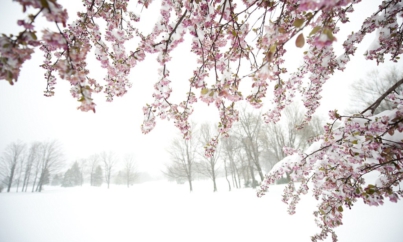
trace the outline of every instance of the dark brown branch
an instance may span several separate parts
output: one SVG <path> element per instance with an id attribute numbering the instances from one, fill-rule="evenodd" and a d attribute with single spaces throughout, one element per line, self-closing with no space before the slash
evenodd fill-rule
<path id="1" fill-rule="evenodd" d="M 403 84 L 403 78 L 397 82 L 391 87 L 380 97 L 371 105 L 363 111 L 360 113 L 363 114 L 369 110 L 371 111 L 371 114 L 374 114 L 375 111 L 383 100 L 391 93 L 397 88 L 401 85 Z"/>

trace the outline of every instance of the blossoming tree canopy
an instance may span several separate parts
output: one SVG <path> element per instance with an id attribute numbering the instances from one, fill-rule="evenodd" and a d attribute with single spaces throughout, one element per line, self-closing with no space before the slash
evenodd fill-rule
<path id="1" fill-rule="evenodd" d="M 338 31 L 347 23 L 359 0 L 237 0 L 157 0 L 83 0 L 84 8 L 72 21 L 68 22 L 68 13 L 57 0 L 15 0 L 21 5 L 24 12 L 28 9 L 35 11 L 17 22 L 23 29 L 19 34 L 0 37 L 0 78 L 12 84 L 17 81 L 23 63 L 30 58 L 36 46 L 44 53 L 44 61 L 41 65 L 45 72 L 46 85 L 45 96 L 52 96 L 57 82 L 56 75 L 70 82 L 72 96 L 80 102 L 79 110 L 96 112 L 92 95 L 103 91 L 109 102 L 115 97 L 124 95 L 131 86 L 128 76 L 133 68 L 152 54 L 157 54 L 159 76 L 154 85 L 153 102 L 143 108 L 144 115 L 143 132 L 148 133 L 154 128 L 157 118 L 171 119 L 187 139 L 190 135 L 189 118 L 193 111 L 193 104 L 199 100 L 207 104 L 214 104 L 220 114 L 219 133 L 206 147 L 206 155 L 212 155 L 220 136 L 226 136 L 239 115 L 235 103 L 245 99 L 252 107 L 262 108 L 266 96 L 272 103 L 272 109 L 263 111 L 265 122 L 278 122 L 283 109 L 293 101 L 296 96 L 301 96 L 307 110 L 304 122 L 308 122 L 320 103 L 322 87 L 335 72 L 343 70 L 365 35 L 376 32 L 375 42 L 365 54 L 365 58 L 380 63 L 386 60 L 397 61 L 402 53 L 403 25 L 403 3 L 399 0 L 382 1 L 371 10 L 359 29 L 352 33 L 344 40 L 336 38 Z M 317 214 L 318 224 L 323 230 L 313 239 L 322 239 L 329 233 L 334 233 L 332 228 L 341 224 L 343 207 L 350 207 L 359 197 L 371 205 L 380 205 L 385 197 L 395 202 L 403 194 L 395 188 L 402 179 L 402 151 L 403 109 L 402 96 L 391 89 L 380 98 L 388 97 L 395 101 L 395 109 L 373 116 L 376 103 L 360 115 L 346 117 L 332 111 L 331 118 L 342 121 L 343 125 L 336 129 L 333 123 L 329 125 L 324 135 L 320 137 L 308 155 L 298 152 L 281 163 L 267 175 L 259 192 L 261 196 L 275 180 L 287 172 L 294 181 L 302 181 L 297 190 L 291 182 L 286 189 L 284 199 L 290 206 L 290 213 L 293 213 L 300 194 L 308 192 L 308 180 L 314 184 L 313 192 L 320 201 Z M 184 42 L 185 36 L 191 39 L 191 51 L 198 59 L 192 75 L 186 78 L 188 87 L 185 100 L 176 104 L 170 100 L 171 91 L 170 65 L 173 50 Z M 160 12 L 151 31 L 146 33 L 140 30 L 142 15 L 129 10 L 131 5 L 147 10 L 152 4 L 160 4 Z M 303 57 L 303 63 L 294 73 L 288 73 L 285 57 L 288 48 L 306 48 Z M 95 58 L 107 72 L 102 81 L 92 78 L 85 59 L 90 53 L 95 53 Z M 41 15 L 54 25 L 53 29 L 36 30 L 35 21 Z M 364 174 L 377 170 L 381 175 L 377 183 L 365 185 Z M 246 81 L 251 84 L 252 90 L 247 96 L 240 91 L 240 84 Z M 343 46 L 343 54 L 336 56 L 333 48 L 337 43 Z M 243 66 L 250 68 L 245 75 L 241 71 Z M 129 44 L 133 39 L 137 45 Z"/>
<path id="2" fill-rule="evenodd" d="M 128 78 L 130 71 L 149 54 L 158 53 L 159 77 L 155 84 L 154 101 L 144 107 L 145 120 L 142 129 L 147 134 L 155 125 L 156 117 L 174 119 L 175 125 L 181 130 L 185 137 L 189 136 L 189 116 L 193 113 L 192 104 L 199 100 L 208 104 L 214 103 L 220 114 L 220 133 L 225 135 L 239 115 L 233 104 L 245 98 L 253 107 L 260 108 L 268 91 L 273 92 L 271 99 L 276 107 L 266 112 L 264 116 L 267 122 L 278 122 L 282 109 L 292 101 L 297 91 L 303 90 L 303 100 L 306 107 L 308 121 L 319 105 L 321 87 L 336 70 L 343 70 L 359 43 L 367 33 L 379 31 L 377 44 L 367 52 L 366 58 L 382 62 L 386 53 L 390 55 L 390 59 L 397 60 L 402 52 L 401 43 L 401 28 L 397 22 L 401 12 L 401 1 L 384 1 L 364 22 L 360 30 L 351 34 L 343 44 L 345 52 L 337 58 L 332 49 L 340 27 L 349 20 L 348 15 L 354 12 L 354 5 L 361 1 L 266 1 L 231 1 L 227 0 L 215 1 L 190 0 L 178 1 L 160 1 L 152 4 L 161 4 L 159 17 L 150 33 L 140 33 L 138 25 L 142 15 L 129 11 L 127 0 L 108 1 L 84 0 L 85 11 L 78 12 L 78 18 L 69 23 L 66 9 L 55 0 L 17 0 L 25 10 L 31 8 L 36 10 L 35 14 L 29 14 L 26 19 L 18 20 L 18 24 L 24 28 L 18 35 L 0 36 L 1 49 L 0 78 L 12 83 L 17 81 L 22 64 L 30 57 L 36 46 L 44 52 L 44 63 L 40 66 L 45 69 L 46 88 L 45 96 L 53 96 L 57 79 L 55 75 L 70 82 L 72 96 L 80 102 L 79 109 L 84 111 L 95 110 L 92 94 L 104 91 L 109 101 L 126 93 L 131 84 Z M 169 101 L 171 91 L 168 65 L 171 60 L 171 53 L 184 39 L 186 33 L 192 37 L 191 52 L 197 55 L 198 64 L 189 78 L 189 90 L 186 100 L 177 104 Z M 287 69 L 284 64 L 285 44 L 293 40 L 298 48 L 307 45 L 303 65 L 286 79 Z M 87 67 L 86 58 L 91 48 L 95 48 L 95 57 L 107 72 L 103 80 L 95 80 Z M 40 40 L 34 24 L 39 15 L 43 15 L 48 21 L 56 23 L 54 30 L 42 30 Z M 239 89 L 240 83 L 246 79 L 252 80 L 253 91 L 245 97 Z M 142 0 L 133 2 L 142 8 L 148 8 L 153 1 Z M 240 66 L 250 66 L 250 72 L 243 76 L 239 76 Z M 134 38 L 138 39 L 138 46 L 128 46 L 124 44 Z M 208 85 L 206 79 L 216 80 L 214 84 Z M 104 20 L 106 24 L 105 29 L 101 29 L 100 24 Z M 270 83 L 274 83 L 274 90 L 268 89 Z M 308 88 L 303 88 L 308 83 Z"/>

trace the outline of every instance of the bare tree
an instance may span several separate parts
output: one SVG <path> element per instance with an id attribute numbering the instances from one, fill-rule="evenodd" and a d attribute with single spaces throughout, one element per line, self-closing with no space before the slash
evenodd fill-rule
<path id="1" fill-rule="evenodd" d="M 115 153 L 111 152 L 102 152 L 100 156 L 102 163 L 103 161 L 104 168 L 104 172 L 105 180 L 107 184 L 108 190 L 111 180 L 111 176 L 113 172 L 113 170 L 116 166 L 118 162 L 118 160 L 115 154 Z"/>
<path id="2" fill-rule="evenodd" d="M 264 177 L 260 162 L 260 155 L 262 150 L 258 144 L 259 134 L 261 132 L 262 120 L 260 116 L 251 112 L 247 112 L 245 108 L 239 113 L 239 124 L 237 130 L 239 134 L 238 136 L 241 140 L 246 154 L 249 165 L 252 181 L 252 185 L 254 188 L 256 184 L 257 186 L 257 181 L 255 179 L 253 165 L 255 167 L 262 182 Z"/>
<path id="3" fill-rule="evenodd" d="M 166 170 L 164 172 L 167 176 L 174 179 L 178 181 L 181 180 L 187 180 L 188 182 L 191 193 L 193 190 L 192 182 L 194 174 L 193 173 L 193 167 L 196 157 L 197 143 L 194 138 L 188 140 L 180 138 L 176 138 L 172 143 L 168 151 L 170 154 L 171 159 L 170 160 L 170 164 L 166 166 Z"/>
<path id="4" fill-rule="evenodd" d="M 253 180 L 251 176 L 254 175 L 251 171 L 253 168 L 249 159 L 247 159 L 245 152 L 243 149 L 240 149 L 237 155 L 240 165 L 239 169 L 240 173 L 243 178 L 244 183 L 245 187 L 248 187 L 250 183 L 251 179 L 253 183 Z"/>
<path id="5" fill-rule="evenodd" d="M 128 187 L 133 184 L 137 176 L 137 171 L 136 173 L 137 167 L 137 166 L 134 155 L 132 154 L 127 154 L 124 159 L 123 176 L 124 181 Z"/>
<path id="6" fill-rule="evenodd" d="M 283 122 L 274 124 L 272 123 L 265 125 L 262 130 L 259 137 L 259 141 L 263 149 L 262 156 L 263 160 L 265 160 L 265 169 L 268 171 L 278 162 L 286 157 L 283 147 L 287 147 L 304 150 L 309 144 L 310 140 L 322 133 L 323 133 L 323 127 L 322 120 L 316 116 L 312 117 L 311 121 L 301 129 L 296 128 L 300 125 L 299 121 L 303 119 L 304 114 L 298 106 L 294 104 L 287 107 L 284 111 Z M 283 182 L 288 182 L 289 178 L 284 178 Z"/>
<path id="7" fill-rule="evenodd" d="M 283 122 L 274 124 L 272 123 L 264 126 L 263 132 L 260 133 L 260 142 L 265 152 L 265 160 L 269 161 L 269 171 L 274 164 L 283 159 L 286 155 L 283 149 L 285 147 L 289 147 L 297 149 L 304 149 L 309 145 L 309 140 L 317 136 L 323 132 L 322 122 L 319 117 L 314 116 L 311 121 L 302 129 L 297 129 L 304 115 L 300 108 L 296 105 L 290 105 L 284 111 Z"/>
<path id="8" fill-rule="evenodd" d="M 209 157 L 206 157 L 203 152 L 202 154 L 199 153 L 201 160 L 196 167 L 197 167 L 197 171 L 201 174 L 211 179 L 213 183 L 213 191 L 215 192 L 217 191 L 217 187 L 216 180 L 218 172 L 218 162 L 220 157 L 221 151 L 221 145 L 219 144 L 216 149 L 216 151 L 213 156 Z M 207 143 L 213 138 L 211 125 L 207 124 L 209 123 L 205 123 L 201 125 L 200 130 L 200 142 L 201 144 L 205 144 Z"/>
<path id="9" fill-rule="evenodd" d="M 31 144 L 31 145 L 28 152 L 27 159 L 25 167 L 24 177 L 23 182 L 22 191 L 26 192 L 30 181 L 31 175 L 32 172 L 34 168 L 34 163 L 35 165 L 38 161 L 38 159 L 39 149 L 41 144 L 39 142 L 35 142 Z"/>
<path id="10" fill-rule="evenodd" d="M 36 154 L 37 158 L 33 160 L 33 163 L 32 168 L 34 172 L 34 174 L 32 186 L 32 192 L 34 192 L 37 184 L 38 178 L 41 172 L 42 158 L 42 154 L 43 144 L 39 142 L 37 142 L 37 147 Z"/>
<path id="11" fill-rule="evenodd" d="M 354 82 L 351 86 L 353 93 L 351 100 L 354 105 L 350 105 L 353 107 L 348 110 L 348 112 L 353 113 L 358 113 L 368 107 L 379 97 L 383 94 L 392 86 L 402 79 L 403 75 L 403 67 L 398 68 L 394 66 L 393 68 L 389 69 L 387 73 L 383 75 L 380 73 L 378 69 L 373 70 L 367 74 L 366 78 Z M 377 114 L 385 110 L 389 110 L 393 108 L 393 102 L 387 98 L 382 100 L 382 101 L 373 114 Z M 399 93 L 403 91 L 403 86 L 399 86 L 393 92 Z"/>
<path id="12" fill-rule="evenodd" d="M 237 188 L 240 188 L 241 186 L 239 169 L 237 165 L 238 156 L 241 145 L 238 138 L 233 135 L 231 135 L 221 139 L 222 149 L 223 154 L 225 157 L 224 161 L 228 160 L 229 162 L 229 170 L 231 173 L 232 184 Z M 227 173 L 227 167 L 225 161 L 225 170 Z"/>
<path id="13" fill-rule="evenodd" d="M 39 168 L 40 166 L 39 180 L 36 187 L 36 191 L 40 193 L 43 189 L 43 186 L 49 182 L 49 178 L 50 174 L 55 172 L 59 170 L 62 166 L 64 161 L 63 156 L 61 145 L 58 141 L 55 140 L 51 141 L 42 143 L 40 151 L 41 152 L 40 159 L 40 163 Z"/>
<path id="14" fill-rule="evenodd" d="M 229 188 L 229 191 L 231 191 L 231 184 L 229 180 L 228 179 L 228 172 L 227 165 L 225 157 L 223 160 L 224 166 L 225 177 Z"/>
<path id="15" fill-rule="evenodd" d="M 15 178 L 18 165 L 18 164 L 22 162 L 21 160 L 24 159 L 25 146 L 26 145 L 20 142 L 14 142 L 7 146 L 3 154 L 1 162 L 1 172 L 2 172 L 7 184 L 5 184 L 7 187 L 7 192 L 10 192 L 10 190 L 13 184 L 13 182 Z"/>
<path id="16" fill-rule="evenodd" d="M 21 180 L 23 175 L 25 163 L 26 163 L 26 149 L 24 146 L 24 152 L 23 150 L 22 156 L 19 160 L 19 164 L 17 166 L 18 177 L 16 177 L 16 192 L 18 192 L 19 191 L 20 183 Z M 25 144 L 24 145 L 25 147 Z"/>

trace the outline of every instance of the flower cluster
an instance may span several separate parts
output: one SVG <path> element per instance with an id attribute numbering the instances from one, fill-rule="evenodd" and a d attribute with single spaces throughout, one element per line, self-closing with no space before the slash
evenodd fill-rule
<path id="1" fill-rule="evenodd" d="M 342 116 L 335 111 L 329 112 L 329 117 L 335 121 L 327 126 L 325 134 L 304 153 L 293 153 L 275 166 L 269 174 L 267 174 L 258 191 L 258 196 L 262 196 L 267 192 L 270 185 L 287 173 L 293 181 L 285 188 L 283 200 L 288 204 L 289 213 L 293 214 L 301 195 L 309 191 L 308 185 L 312 187 L 312 193 L 318 201 L 318 210 L 313 214 L 317 217 L 316 221 L 322 232 L 314 236 L 314 241 L 324 239 L 331 232 L 334 242 L 337 238 L 332 229 L 342 224 L 342 213 L 344 208 L 351 208 L 358 199 L 362 199 L 367 204 L 373 206 L 382 205 L 385 198 L 396 203 L 403 195 L 399 185 L 403 178 L 403 93 L 399 95 L 392 94 L 388 97 L 394 100 L 396 108 L 381 113 L 377 115 L 368 115 Z M 372 172 L 376 172 L 380 174 L 377 180 L 373 182 L 366 182 L 365 175 Z M 343 124 L 336 128 L 334 126 L 336 122 L 341 120 Z M 295 188 L 295 182 L 300 182 L 299 188 Z M 403 79 L 399 82 L 403 83 Z"/>

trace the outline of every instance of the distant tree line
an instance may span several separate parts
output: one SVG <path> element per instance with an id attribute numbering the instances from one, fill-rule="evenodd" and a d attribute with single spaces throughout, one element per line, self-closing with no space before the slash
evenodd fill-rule
<path id="1" fill-rule="evenodd" d="M 112 152 L 101 152 L 103 153 L 91 155 L 88 159 L 80 159 L 79 161 L 75 161 L 68 170 L 63 173 L 55 174 L 53 177 L 51 185 L 58 186 L 67 187 L 82 186 L 86 179 L 91 186 L 101 186 L 104 182 L 108 189 L 112 183 L 119 185 L 125 185 L 128 187 L 132 186 L 138 179 L 140 172 L 138 172 L 137 164 L 133 155 L 126 155 L 121 163 L 116 154 Z"/>
<path id="2" fill-rule="evenodd" d="M 63 172 L 66 163 L 64 157 L 61 144 L 57 141 L 52 141 L 48 142 L 35 142 L 30 145 L 20 142 L 14 142 L 8 145 L 0 156 L 0 192 L 5 191 L 10 192 L 13 187 L 16 192 L 23 191 L 40 192 L 44 189 L 44 185 L 68 187 L 81 186 L 86 180 L 92 186 L 101 186 L 104 182 L 108 188 L 113 183 L 129 187 L 133 185 L 140 176 L 142 180 L 150 179 L 147 175 L 138 171 L 138 167 L 133 155 L 126 155 L 121 163 L 116 154 L 112 152 L 104 152 L 93 155 L 86 159 L 81 159 L 74 161 L 68 169 Z"/>
<path id="3" fill-rule="evenodd" d="M 15 142 L 8 145 L 0 158 L 0 190 L 5 188 L 7 192 L 10 192 L 11 187 L 15 186 L 17 193 L 19 190 L 25 192 L 29 191 L 36 192 L 41 192 L 44 185 L 49 184 L 51 174 L 59 170 L 63 165 L 63 155 L 60 143 L 56 141 L 51 141 L 47 142 L 35 142 L 30 145 L 27 145 L 21 142 Z"/>
<path id="4" fill-rule="evenodd" d="M 308 146 L 309 142 L 318 135 L 323 132 L 323 124 L 319 117 L 314 117 L 310 123 L 302 129 L 297 129 L 298 124 L 298 120 L 302 120 L 303 112 L 296 106 L 290 106 L 284 110 L 285 121 L 277 124 L 265 124 L 260 114 L 244 109 L 242 109 L 239 115 L 239 120 L 229 137 L 223 137 L 218 144 L 214 156 L 207 158 L 204 154 L 204 146 L 213 139 L 216 132 L 209 123 L 202 124 L 192 130 L 192 138 L 188 140 L 184 140 L 181 136 L 173 140 L 169 150 L 170 156 L 170 160 L 166 167 L 164 172 L 167 177 L 180 183 L 188 182 L 189 186 L 189 191 L 193 190 L 192 181 L 198 178 L 204 177 L 212 180 L 213 192 L 217 191 L 216 177 L 225 176 L 230 191 L 232 187 L 238 188 L 245 187 L 256 187 L 260 181 L 264 179 L 264 173 L 268 172 L 276 163 L 286 157 L 282 147 L 298 148 L 302 149 Z M 284 181 L 278 182 L 286 182 L 288 177 L 284 177 Z"/>

